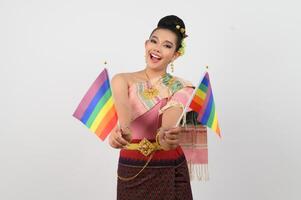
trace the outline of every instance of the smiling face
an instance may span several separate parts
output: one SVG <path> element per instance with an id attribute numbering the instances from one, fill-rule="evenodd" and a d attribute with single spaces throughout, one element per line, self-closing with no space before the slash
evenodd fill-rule
<path id="1" fill-rule="evenodd" d="M 176 34 L 171 31 L 167 29 L 156 29 L 150 37 L 145 43 L 145 56 L 147 67 L 153 70 L 160 71 L 166 71 L 167 65 L 171 62 L 175 60 L 179 55 L 179 54 L 176 50 L 176 46 L 177 38 Z"/>

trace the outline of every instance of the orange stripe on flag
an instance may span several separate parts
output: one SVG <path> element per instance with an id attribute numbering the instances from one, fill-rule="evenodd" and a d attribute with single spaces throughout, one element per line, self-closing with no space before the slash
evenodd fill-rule
<path id="1" fill-rule="evenodd" d="M 193 102 L 194 100 L 197 104 L 202 105 L 203 105 L 204 101 L 205 100 L 202 100 L 199 96 L 196 96 L 193 98 Z"/>
<path id="2" fill-rule="evenodd" d="M 117 119 L 117 114 L 118 113 L 114 112 L 115 114 L 114 116 L 109 123 L 103 131 L 99 136 L 100 139 L 104 140 L 110 133 L 117 124 L 117 122 L 116 124 L 118 117 Z"/>
<path id="3" fill-rule="evenodd" d="M 219 124 L 217 122 L 217 127 L 216 132 L 221 139 L 220 129 Z"/>
<path id="4" fill-rule="evenodd" d="M 103 130 L 104 129 L 106 128 L 111 120 L 114 116 L 116 112 L 115 109 L 114 105 L 112 105 L 110 109 L 109 109 L 107 113 L 103 119 L 99 124 L 99 125 L 96 130 L 95 132 L 99 137 L 100 135 Z"/>

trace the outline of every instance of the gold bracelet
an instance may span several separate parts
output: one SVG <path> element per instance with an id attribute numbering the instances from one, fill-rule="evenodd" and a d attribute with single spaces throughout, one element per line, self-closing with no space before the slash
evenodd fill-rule
<path id="1" fill-rule="evenodd" d="M 160 131 L 158 131 L 156 135 L 156 143 L 159 144 L 157 145 L 161 147 L 161 145 L 159 141 L 159 135 Z"/>
<path id="2" fill-rule="evenodd" d="M 160 128 L 156 135 L 156 142 L 158 146 L 159 150 L 164 150 L 161 145 L 159 141 L 159 136 L 161 128 Z"/>

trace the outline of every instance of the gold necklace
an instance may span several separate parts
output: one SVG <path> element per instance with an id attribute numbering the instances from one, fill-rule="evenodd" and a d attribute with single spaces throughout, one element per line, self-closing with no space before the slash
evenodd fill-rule
<path id="1" fill-rule="evenodd" d="M 147 88 L 144 88 L 143 95 L 146 99 L 151 99 L 158 95 L 159 94 L 159 90 L 152 85 L 148 75 L 147 76 L 146 70 L 144 71 L 147 78 L 148 79 L 147 84 Z M 161 80 L 161 79 L 162 78 L 158 79 Z"/>

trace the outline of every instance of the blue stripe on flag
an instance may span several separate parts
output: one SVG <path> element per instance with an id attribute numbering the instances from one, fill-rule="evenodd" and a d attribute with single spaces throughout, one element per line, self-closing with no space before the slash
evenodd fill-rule
<path id="1" fill-rule="evenodd" d="M 110 87 L 109 80 L 107 79 L 99 89 L 93 98 L 91 102 L 87 108 L 82 118 L 81 119 L 81 120 L 85 125 L 88 120 L 94 109 L 99 101 Z"/>
<path id="2" fill-rule="evenodd" d="M 202 84 L 206 86 L 207 88 L 209 83 L 209 78 L 208 73 L 206 73 L 201 83 Z"/>

